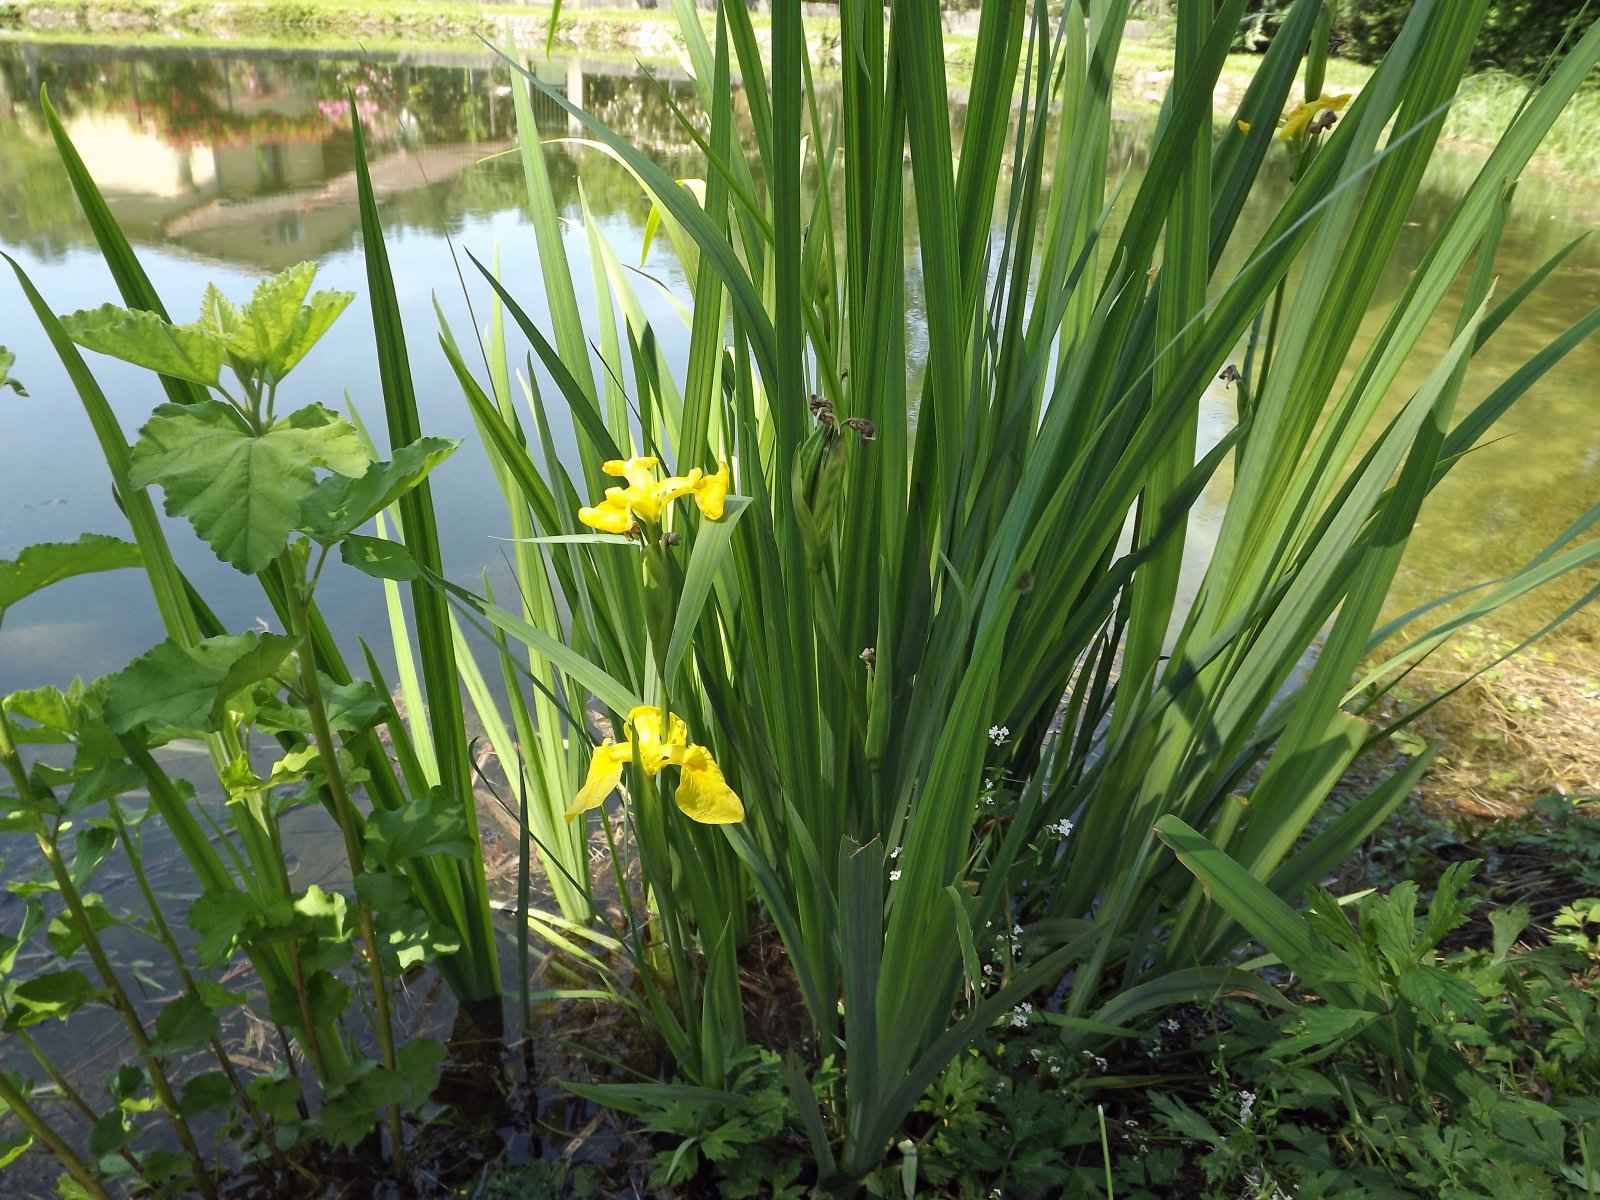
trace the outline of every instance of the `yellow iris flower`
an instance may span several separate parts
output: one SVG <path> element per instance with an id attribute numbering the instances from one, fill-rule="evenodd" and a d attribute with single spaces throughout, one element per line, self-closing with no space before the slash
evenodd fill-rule
<path id="1" fill-rule="evenodd" d="M 625 765 L 634 759 L 636 750 L 640 764 L 648 775 L 654 776 L 667 765 L 679 768 L 679 782 L 673 799 L 689 819 L 706 824 L 734 823 L 744 819 L 744 806 L 705 747 L 688 743 L 686 726 L 680 717 L 672 715 L 663 730 L 663 714 L 658 706 L 639 706 L 630 711 L 627 722 L 633 738 L 619 743 L 608 740 L 595 748 L 583 786 L 564 815 L 569 822 L 580 813 L 599 806 L 620 783 Z"/>
<path id="2" fill-rule="evenodd" d="M 579 521 L 590 527 L 616 534 L 627 534 L 637 521 L 658 525 L 671 503 L 679 497 L 692 494 L 704 515 L 714 521 L 722 517 L 730 481 L 727 463 L 720 464 L 716 474 L 707 475 L 699 468 L 693 468 L 687 476 L 669 476 L 659 479 L 654 474 L 660 460 L 649 455 L 623 460 L 609 460 L 601 467 L 606 474 L 623 479 L 627 486 L 607 488 L 605 497 L 598 505 L 581 507 L 578 512 Z"/>
<path id="3" fill-rule="evenodd" d="M 1283 140 L 1291 140 L 1305 129 L 1321 111 L 1340 112 L 1352 97 L 1348 94 L 1330 95 L 1325 93 L 1314 100 L 1305 102 L 1290 110 L 1283 118 L 1278 136 Z"/>

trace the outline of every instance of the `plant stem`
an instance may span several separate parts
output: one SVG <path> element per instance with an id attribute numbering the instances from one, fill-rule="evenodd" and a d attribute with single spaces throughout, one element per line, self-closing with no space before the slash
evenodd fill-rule
<path id="1" fill-rule="evenodd" d="M 159 939 L 166 948 L 187 993 L 198 998 L 198 988 L 162 910 L 144 869 L 141 848 L 132 838 L 117 799 L 112 797 L 108 805 L 137 884 L 154 921 Z M 209 1038 L 210 1048 L 276 1165 L 287 1170 L 290 1164 L 276 1143 L 265 1120 L 250 1097 L 219 1037 L 214 1034 Z"/>
<path id="2" fill-rule="evenodd" d="M 92 1126 L 98 1122 L 100 1117 L 73 1086 L 70 1081 L 38 1044 L 26 1028 L 18 1028 L 13 1033 L 47 1074 L 69 1104 L 76 1108 Z M 118 1152 L 140 1178 L 145 1178 L 138 1160 L 124 1146 Z"/>
<path id="3" fill-rule="evenodd" d="M 91 1170 L 51 1128 L 4 1074 L 0 1071 L 0 1098 L 19 1118 L 32 1134 L 54 1154 L 70 1174 L 94 1200 L 111 1200 L 110 1194 L 105 1190 Z"/>
<path id="4" fill-rule="evenodd" d="M 201 1195 L 208 1200 L 216 1200 L 217 1194 L 214 1182 L 205 1167 L 197 1144 L 187 1122 L 180 1114 L 177 1100 L 159 1057 L 155 1055 L 136 1010 L 108 957 L 56 845 L 41 834 L 37 839 L 84 945 L 103 983 L 112 994 L 113 1006 L 121 1015 L 140 1056 L 148 1068 L 153 1088 L 176 1133 L 180 1144 L 191 1160 L 192 1172 Z"/>
<path id="5" fill-rule="evenodd" d="M 292 633 L 298 643 L 301 689 L 311 722 L 314 743 L 324 767 L 324 777 L 344 843 L 353 884 L 365 873 L 364 857 L 354 811 L 339 762 L 317 672 L 305 596 L 292 549 L 278 559 L 292 623 Z M 355 901 L 376 1011 L 376 1025 L 385 1067 L 393 1071 L 397 1065 L 390 998 L 381 963 L 371 907 L 360 897 L 359 889 L 355 889 Z M 397 1175 L 403 1170 L 405 1160 L 401 1109 L 398 1104 L 390 1107 L 391 1166 Z"/>

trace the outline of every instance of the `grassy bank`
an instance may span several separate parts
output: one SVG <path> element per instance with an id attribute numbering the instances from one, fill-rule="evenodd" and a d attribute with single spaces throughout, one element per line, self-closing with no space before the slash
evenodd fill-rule
<path id="1" fill-rule="evenodd" d="M 62 41 L 194 45 L 220 41 L 234 47 L 257 45 L 279 48 L 299 43 L 364 49 L 373 52 L 459 47 L 511 37 L 527 48 L 543 46 L 549 28 L 550 6 L 517 4 L 419 3 L 415 0 L 94 0 L 27 0 L 0 10 L 0 36 Z M 647 61 L 677 61 L 684 47 L 669 9 L 567 9 L 558 20 L 553 45 L 558 52 Z M 1135 22 L 1116 65 L 1113 96 L 1119 109 L 1155 109 L 1170 83 L 1172 51 L 1167 29 Z M 1464 145 L 1490 147 L 1513 116 L 1525 89 L 1524 81 L 1491 71 L 1469 79 L 1448 120 L 1445 138 Z M 1586 134 L 1600 123 L 1600 93 L 1580 93 L 1535 161 L 1540 171 L 1577 178 L 1600 178 L 1600 147 Z M 1231 55 L 1218 77 L 1216 93 L 1219 110 L 1237 103 L 1256 74 L 1260 56 Z M 838 22 L 812 18 L 806 24 L 813 62 L 824 73 L 837 66 Z M 952 84 L 962 88 L 970 81 L 976 38 L 970 34 L 946 33 L 944 50 Z M 1326 87 L 1331 91 L 1358 91 L 1372 74 L 1369 66 L 1337 59 L 1329 61 Z M 764 50 L 770 33 L 769 18 L 758 13 L 752 20 Z"/>
<path id="2" fill-rule="evenodd" d="M 360 4 L 331 0 L 262 0 L 213 3 L 197 0 L 29 0 L 10 9 L 10 27 L 21 34 L 53 38 L 63 35 L 99 37 L 136 35 L 143 41 L 153 37 L 193 44 L 197 39 L 229 42 L 270 35 L 276 45 L 294 41 L 353 44 L 469 44 L 484 38 L 499 42 L 509 34 L 528 47 L 543 46 L 549 28 L 550 5 L 444 3 L 417 3 L 413 0 L 361 0 Z M 682 44 L 668 10 L 617 9 L 566 10 L 558 19 L 553 46 L 558 50 L 621 53 L 648 60 L 675 59 Z M 813 40 L 824 46 L 838 41 L 837 22 L 813 21 L 807 24 Z M 764 17 L 756 17 L 759 34 L 764 41 L 769 27 Z"/>

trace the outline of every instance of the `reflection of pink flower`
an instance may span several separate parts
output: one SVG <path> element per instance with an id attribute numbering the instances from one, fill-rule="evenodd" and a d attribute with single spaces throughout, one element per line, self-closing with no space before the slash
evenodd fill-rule
<path id="1" fill-rule="evenodd" d="M 342 99 L 318 100 L 317 107 L 327 119 L 340 126 L 348 126 L 350 111 L 349 101 Z M 355 105 L 356 111 L 364 123 L 370 123 L 373 117 L 381 111 L 378 102 L 371 100 L 358 100 Z"/>

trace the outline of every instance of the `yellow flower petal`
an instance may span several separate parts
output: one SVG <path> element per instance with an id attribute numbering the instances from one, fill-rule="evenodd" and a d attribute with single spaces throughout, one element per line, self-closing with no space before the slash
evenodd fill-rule
<path id="1" fill-rule="evenodd" d="M 1248 134 L 1252 127 L 1251 123 L 1241 120 L 1237 120 L 1236 123 L 1238 129 L 1241 134 Z"/>
<path id="2" fill-rule="evenodd" d="M 609 489 L 606 499 L 598 506 L 587 506 L 579 508 L 578 519 L 585 525 L 610 533 L 625 534 L 632 528 L 634 521 L 627 501 L 620 489 Z"/>
<path id="3" fill-rule="evenodd" d="M 653 469 L 658 466 L 660 460 L 651 456 L 638 456 L 625 460 L 608 460 L 602 465 L 602 469 L 606 474 L 626 479 L 630 487 L 642 490 L 648 490 L 654 486 Z"/>
<path id="4" fill-rule="evenodd" d="M 664 765 L 675 760 L 674 752 L 688 745 L 686 725 L 680 716 L 672 713 L 663 736 L 661 708 L 654 706 L 639 706 L 630 711 L 627 720 L 638 748 L 640 763 L 647 773 L 653 775 Z"/>
<path id="5" fill-rule="evenodd" d="M 620 783 L 625 759 L 619 760 L 616 751 L 629 749 L 625 746 L 608 741 L 594 749 L 584 784 L 564 815 L 569 823 L 580 813 L 600 806 Z"/>
<path id="6" fill-rule="evenodd" d="M 734 823 L 744 820 L 744 808 L 738 796 L 726 782 L 720 769 L 703 746 L 694 745 L 673 753 L 672 757 L 680 768 L 680 780 L 674 799 L 681 811 L 692 820 L 706 824 Z"/>
<path id="7" fill-rule="evenodd" d="M 663 506 L 684 495 L 696 492 L 701 485 L 703 473 L 699 468 L 693 468 L 687 476 L 669 476 L 655 486 L 654 493 Z"/>
<path id="8" fill-rule="evenodd" d="M 1335 112 L 1342 110 L 1352 97 L 1348 94 L 1343 94 L 1331 96 L 1325 93 L 1314 100 L 1305 102 L 1290 110 L 1283 119 L 1281 128 L 1278 135 L 1281 140 L 1289 141 L 1303 131 L 1318 113 L 1324 110 Z"/>
<path id="9" fill-rule="evenodd" d="M 718 520 L 722 518 L 730 484 L 730 472 L 727 462 L 722 462 L 715 474 L 702 477 L 695 491 L 696 502 L 704 516 L 712 520 Z"/>

